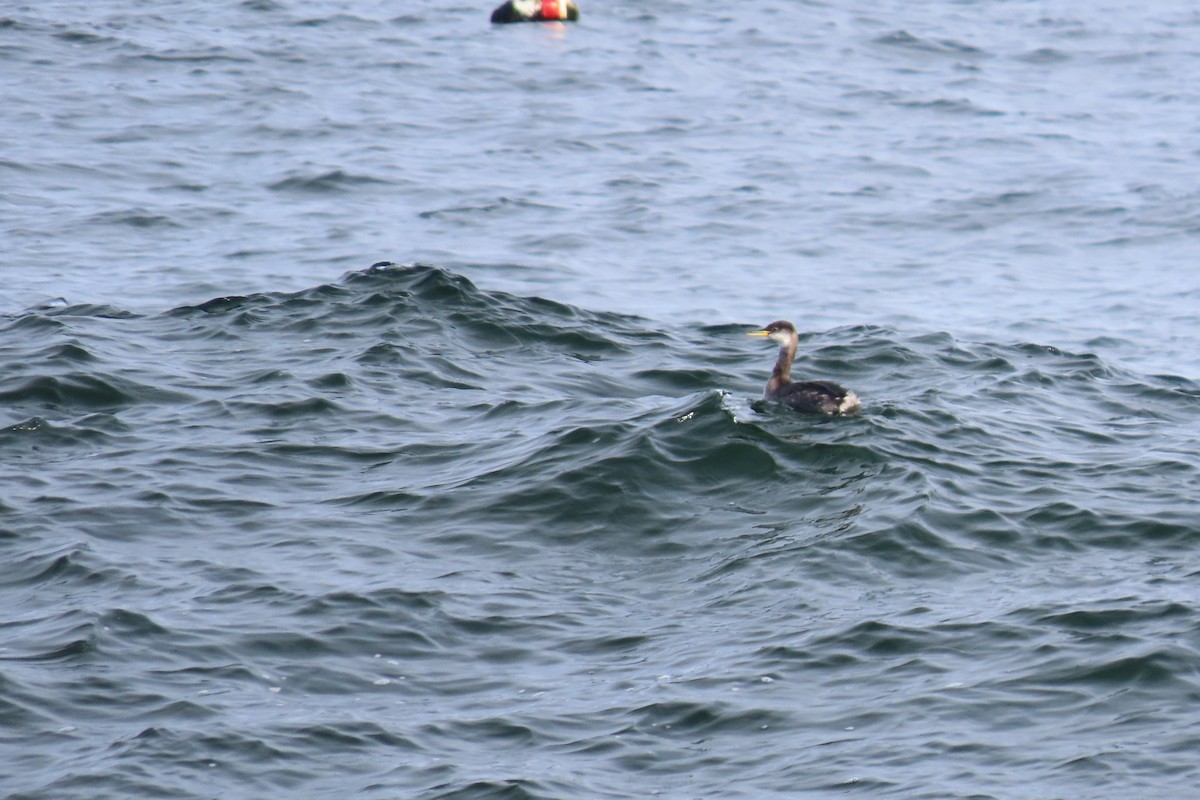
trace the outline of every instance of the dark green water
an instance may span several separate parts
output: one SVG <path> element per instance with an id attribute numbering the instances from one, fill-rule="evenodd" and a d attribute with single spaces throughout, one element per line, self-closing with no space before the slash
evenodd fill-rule
<path id="1" fill-rule="evenodd" d="M 0 7 L 0 798 L 16 800 L 430 800 L 611 799 L 1130 800 L 1195 797 L 1200 775 L 1200 274 L 1197 270 L 1200 20 L 1193 2 L 760 2 L 587 0 L 578 25 L 490 25 L 491 3 L 252 0 L 230 3 L 41 0 Z M 814 420 L 757 404 L 775 352 L 743 333 L 782 317 L 801 331 L 797 377 L 841 381 L 864 399 L 858 418 Z"/>
<path id="2" fill-rule="evenodd" d="M 1098 357 L 1031 343 L 963 341 L 946 332 L 863 326 L 804 333 L 798 371 L 836 377 L 862 393 L 861 417 L 819 420 L 754 405 L 774 353 L 737 326 L 702 327 L 587 311 L 550 300 L 485 291 L 443 268 L 387 266 L 305 291 L 222 298 L 145 317 L 97 306 L 50 307 L 7 317 L 0 330 L 8 421 L 1 435 L 4 613 L 0 670 L 6 783 L 13 798 L 334 796 L 384 797 L 767 796 L 1043 797 L 1108 796 L 1140 787 L 1186 794 L 1194 780 L 1200 703 L 1200 605 L 1196 600 L 1199 387 L 1185 379 L 1135 374 Z"/>

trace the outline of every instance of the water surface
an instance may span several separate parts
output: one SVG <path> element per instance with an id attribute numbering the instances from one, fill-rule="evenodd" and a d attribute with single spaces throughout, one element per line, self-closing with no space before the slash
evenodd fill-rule
<path id="1" fill-rule="evenodd" d="M 1196 273 L 1196 12 L 1186 4 L 851 4 L 587 4 L 578 26 L 489 26 L 490 6 L 257 1 L 216 9 L 182 1 L 157 5 L 49 3 L 7 9 L 0 20 L 4 293 L 0 300 L 0 743 L 0 793 L 15 798 L 345 796 L 372 798 L 782 797 L 1037 798 L 1188 796 L 1197 782 L 1200 617 L 1196 581 L 1200 430 Z M 865 401 L 858 418 L 815 420 L 756 404 L 774 353 L 743 332 L 783 316 L 802 331 L 797 373 L 851 385 Z"/>

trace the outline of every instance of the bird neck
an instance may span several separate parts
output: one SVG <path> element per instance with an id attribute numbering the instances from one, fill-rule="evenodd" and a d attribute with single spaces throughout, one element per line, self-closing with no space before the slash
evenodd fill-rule
<path id="1" fill-rule="evenodd" d="M 791 369 L 798 347 L 798 337 L 793 336 L 789 342 L 780 348 L 778 357 L 771 376 L 767 386 L 767 396 L 772 395 L 784 386 L 791 382 Z"/>

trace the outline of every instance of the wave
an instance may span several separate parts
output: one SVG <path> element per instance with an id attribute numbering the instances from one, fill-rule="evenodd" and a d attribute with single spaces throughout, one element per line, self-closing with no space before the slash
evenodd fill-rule
<path id="1" fill-rule="evenodd" d="M 146 763 L 192 764 L 181 780 L 219 773 L 258 793 L 337 780 L 347 759 L 410 756 L 402 766 L 369 776 L 375 793 L 551 797 L 578 790 L 537 771 L 448 768 L 434 753 L 558 753 L 592 761 L 582 780 L 603 795 L 612 775 L 691 775 L 702 763 L 714 794 L 747 769 L 774 769 L 802 733 L 815 753 L 835 744 L 844 760 L 903 718 L 908 738 L 889 743 L 904 758 L 957 750 L 939 741 L 943 715 L 1023 730 L 1050 714 L 1135 715 L 1196 691 L 1183 640 L 1194 627 L 1195 608 L 1159 574 L 1186 574 L 1200 477 L 1196 383 L 1177 376 L 1142 376 L 1091 352 L 1070 352 L 1040 343 L 968 341 L 947 332 L 864 325 L 803 332 L 797 374 L 845 382 L 865 399 L 859 417 L 810 418 L 758 402 L 774 353 L 742 336 L 751 326 L 654 321 L 489 290 L 437 266 L 381 264 L 299 292 L 224 296 L 150 315 L 55 301 L 0 320 L 6 418 L 0 426 L 0 542 L 11 565 L 0 585 L 15 612 L 5 624 L 0 707 L 20 727 L 69 748 L 95 739 L 61 726 L 81 709 L 106 748 L 102 772 L 79 766 L 40 778 L 42 795 L 163 793 L 176 779 L 142 772 Z M 1142 597 L 1106 594 L 1132 563 L 1152 563 Z M 779 781 L 812 786 L 811 761 Z M 994 748 L 987 764 L 1018 757 Z"/>
<path id="2" fill-rule="evenodd" d="M 1163 435 L 1196 415 L 1200 389 L 1184 379 L 1133 374 L 1096 356 L 1032 343 L 966 342 L 948 334 L 859 326 L 803 334 L 797 373 L 840 380 L 858 390 L 866 405 L 858 419 L 811 419 L 753 403 L 773 355 L 744 342 L 742 326 L 662 325 L 642 318 L 580 309 L 548 299 L 483 290 L 462 276 L 436 266 L 382 263 L 301 292 L 219 297 L 150 317 L 125 316 L 117 308 L 76 306 L 35 309 L 8 322 L 14 332 L 36 324 L 51 340 L 5 353 L 27 373 L 0 396 L 24 415 L 6 430 L 5 441 L 39 432 L 38 447 L 111 446 L 105 435 L 156 442 L 188 459 L 245 466 L 244 481 L 266 486 L 254 473 L 303 476 L 350 468 L 359 474 L 354 482 L 323 481 L 313 500 L 325 505 L 405 514 L 431 535 L 487 548 L 507 539 L 653 553 L 703 544 L 717 532 L 764 530 L 814 548 L 842 547 L 895 570 L 971 569 L 1086 543 L 1107 547 L 1180 538 L 1191 528 L 1164 491 L 1151 494 L 1162 507 L 1153 521 L 1120 497 L 1146 473 L 1170 474 L 1184 483 L 1196 480 L 1197 466 Z M 138 476 L 170 498 L 177 496 L 143 468 Z M 278 508 L 281 495 L 263 491 L 261 508 Z M 236 504 L 234 491 L 221 490 L 209 498 Z M 97 425 L 97 415 L 126 426 Z"/>

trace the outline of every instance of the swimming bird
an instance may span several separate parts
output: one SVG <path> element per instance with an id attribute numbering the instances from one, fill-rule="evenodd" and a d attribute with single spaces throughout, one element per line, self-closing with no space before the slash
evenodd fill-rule
<path id="1" fill-rule="evenodd" d="M 764 392 L 764 399 L 786 405 L 799 412 L 832 415 L 856 413 L 860 408 L 860 401 L 855 393 L 835 383 L 827 381 L 805 381 L 795 382 L 791 380 L 791 368 L 800 342 L 795 327 L 791 322 L 780 320 L 771 323 L 762 329 L 748 334 L 768 338 L 780 345 L 778 358 Z"/>

